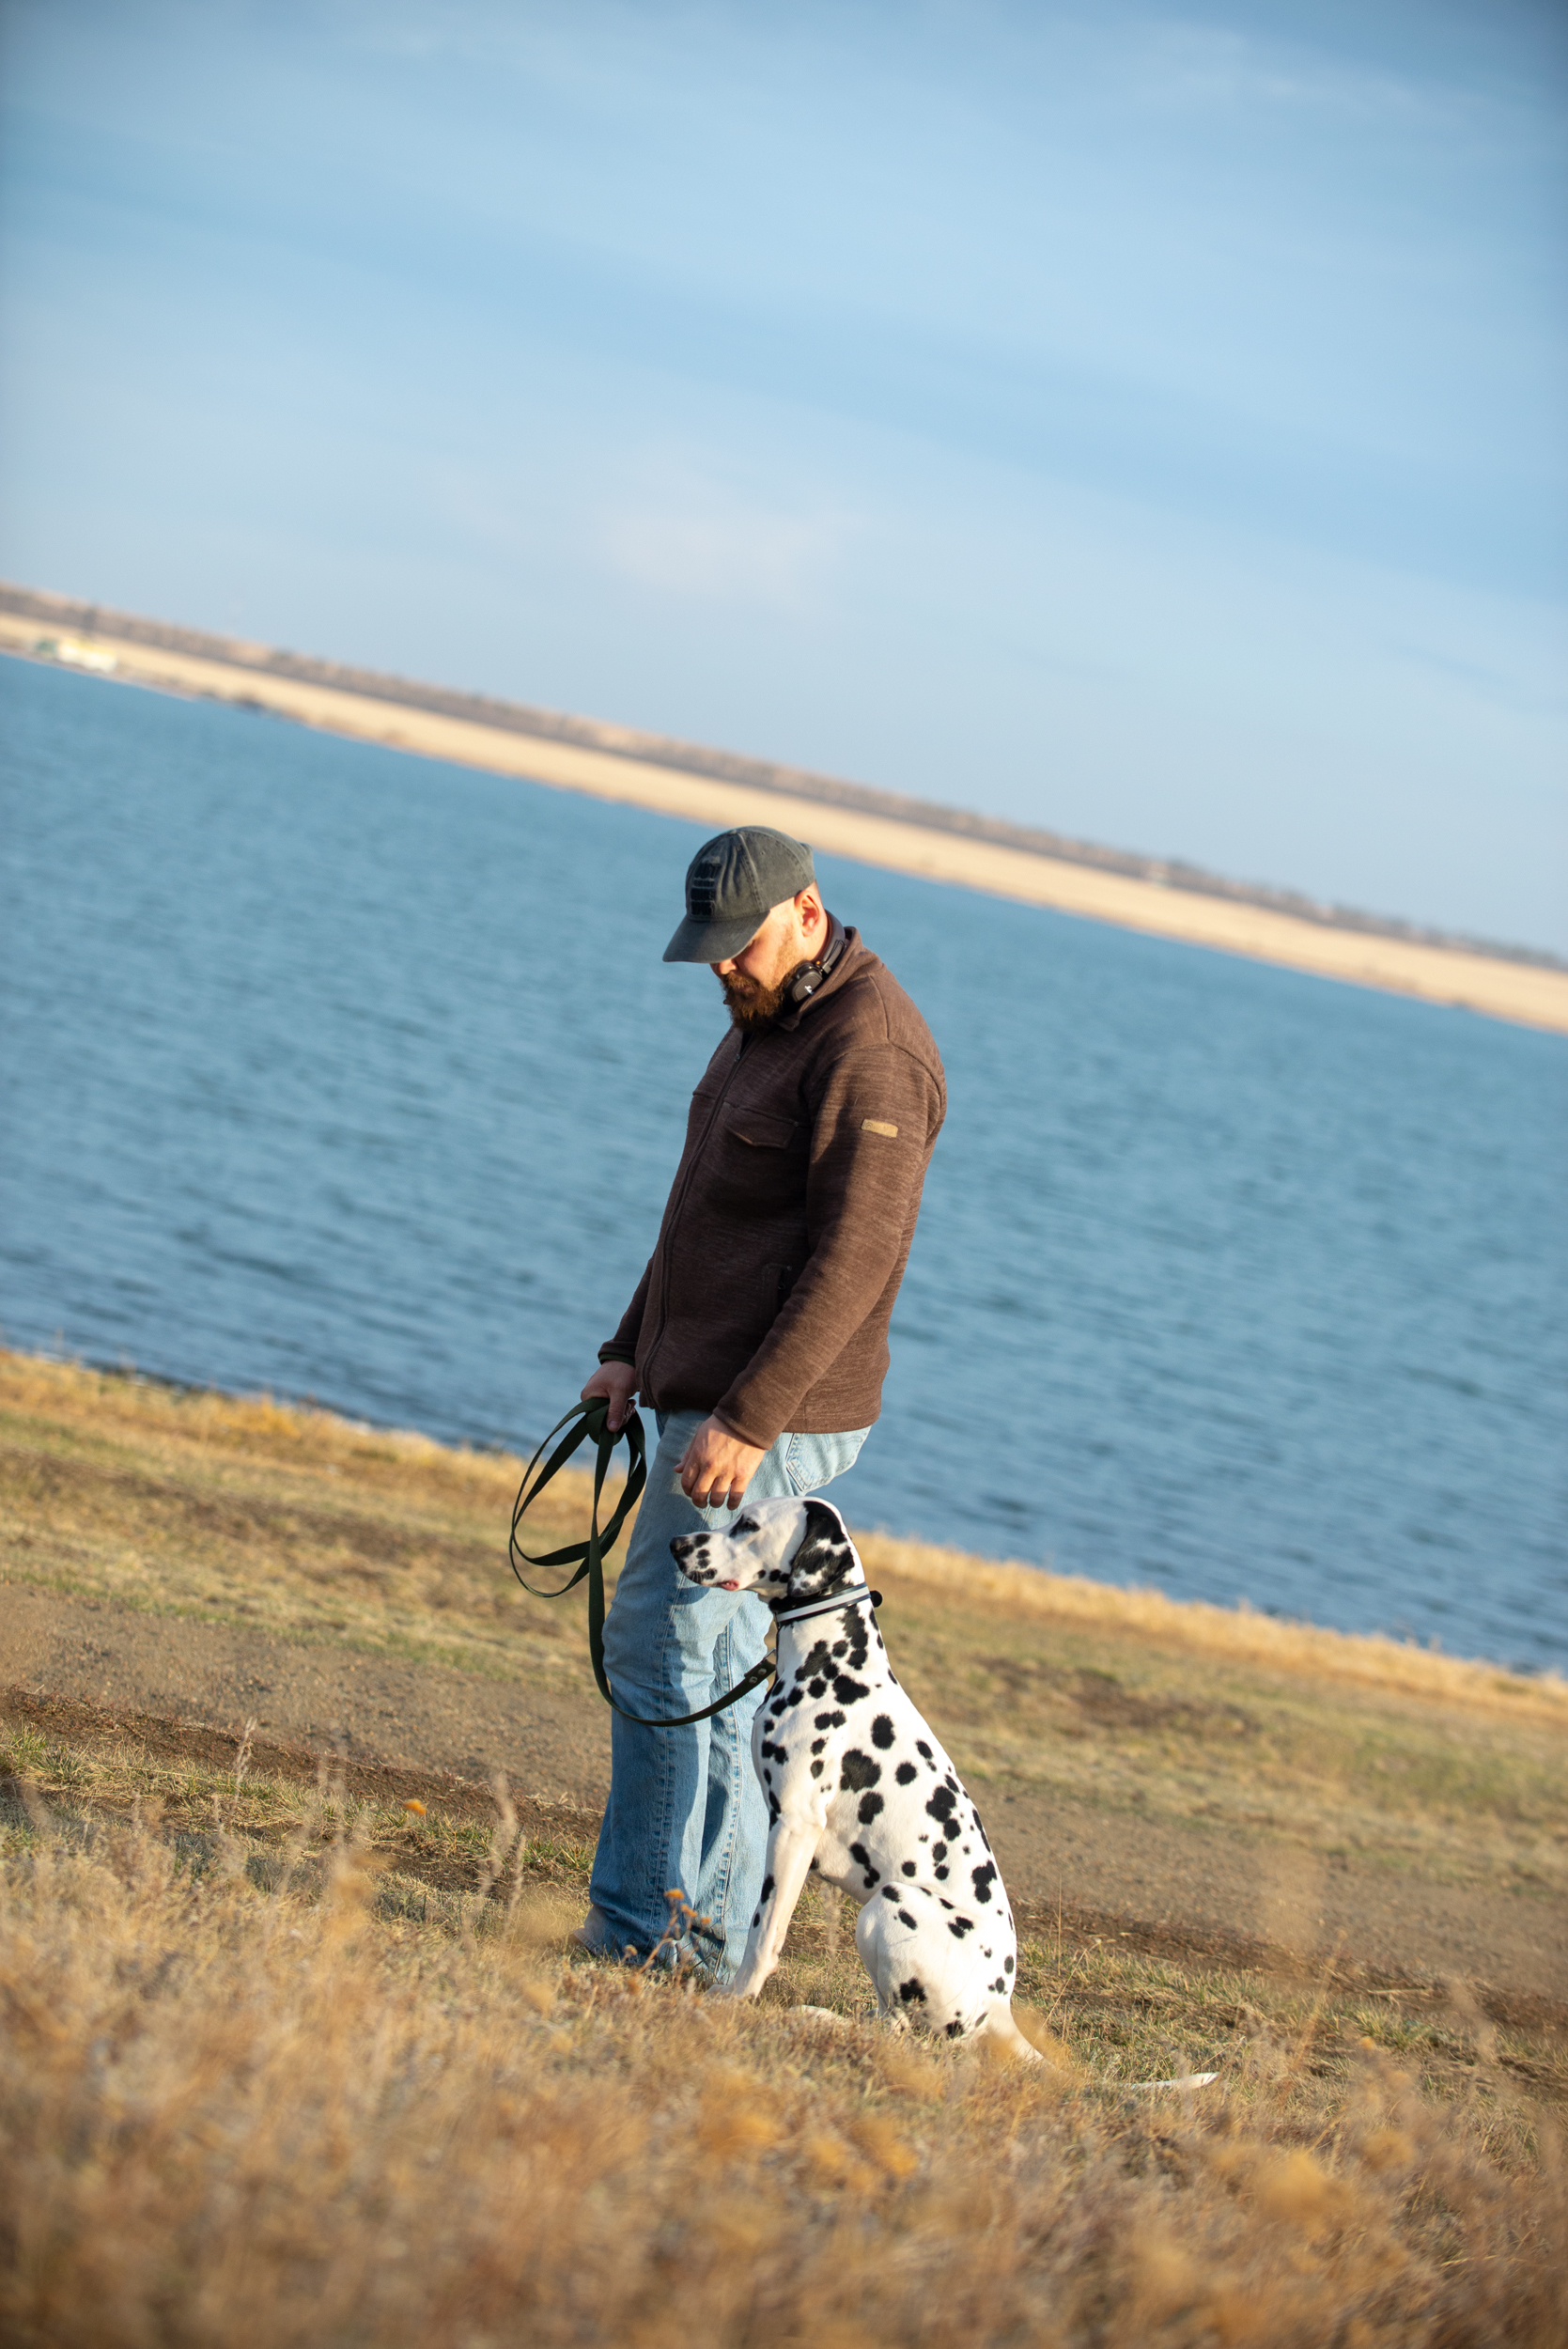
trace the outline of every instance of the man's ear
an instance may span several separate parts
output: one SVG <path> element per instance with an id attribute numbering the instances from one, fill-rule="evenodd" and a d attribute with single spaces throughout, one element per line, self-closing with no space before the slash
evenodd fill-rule
<path id="1" fill-rule="evenodd" d="M 856 1556 L 838 1509 L 815 1497 L 804 1501 L 804 1531 L 791 1561 L 790 1590 L 793 1596 L 808 1597 L 822 1595 L 845 1578 Z"/>

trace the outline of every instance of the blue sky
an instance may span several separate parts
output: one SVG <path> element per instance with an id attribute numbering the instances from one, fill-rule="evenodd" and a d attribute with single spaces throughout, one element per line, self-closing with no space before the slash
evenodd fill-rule
<path id="1" fill-rule="evenodd" d="M 1155 7 L 508 5 L 0 2 L 0 566 L 8 576 L 269 640 L 650 726 L 1479 932 L 1568 949 L 1568 326 L 1562 303 L 1568 39 L 1557 10 L 1511 3 Z"/>

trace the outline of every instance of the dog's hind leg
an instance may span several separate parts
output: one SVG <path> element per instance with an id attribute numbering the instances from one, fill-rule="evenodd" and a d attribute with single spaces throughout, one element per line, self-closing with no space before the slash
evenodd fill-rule
<path id="1" fill-rule="evenodd" d="M 782 1817 L 774 1822 L 768 1840 L 764 1884 L 742 1963 L 730 1987 L 733 1995 L 750 1998 L 757 1994 L 777 1965 L 789 1926 L 819 1841 L 818 1829 L 792 1825 Z"/>
<path id="2" fill-rule="evenodd" d="M 1018 2060 L 1032 2064 L 1046 2063 L 1048 2059 L 1027 2040 L 1017 2025 L 1009 2002 L 990 2006 L 974 2031 L 974 2037 L 989 2037 L 1005 2052 Z"/>

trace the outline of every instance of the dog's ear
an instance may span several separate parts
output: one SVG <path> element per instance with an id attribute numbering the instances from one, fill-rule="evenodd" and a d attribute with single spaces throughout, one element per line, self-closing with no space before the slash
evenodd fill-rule
<path id="1" fill-rule="evenodd" d="M 804 1501 L 804 1530 L 790 1564 L 789 1592 L 791 1598 L 804 1599 L 827 1594 L 846 1578 L 856 1561 L 856 1554 L 837 1508 L 815 1497 Z"/>

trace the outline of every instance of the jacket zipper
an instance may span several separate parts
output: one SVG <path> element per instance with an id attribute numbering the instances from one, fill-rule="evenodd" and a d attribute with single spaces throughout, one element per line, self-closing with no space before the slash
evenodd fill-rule
<path id="1" fill-rule="evenodd" d="M 685 1198 L 698 1162 L 716 1121 L 727 1100 L 728 1091 L 746 1046 L 747 1038 L 743 1033 L 739 1038 L 736 1056 L 697 1145 L 691 1158 L 675 1201 L 668 1228 L 668 1244 L 662 1252 L 659 1327 L 647 1355 L 644 1384 L 647 1383 L 667 1326 L 668 1307 L 669 1259 Z"/>

